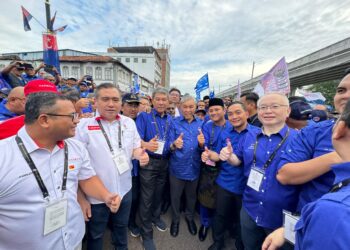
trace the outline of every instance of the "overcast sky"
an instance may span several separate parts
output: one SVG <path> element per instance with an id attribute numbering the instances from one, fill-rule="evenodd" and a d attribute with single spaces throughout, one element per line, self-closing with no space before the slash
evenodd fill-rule
<path id="1" fill-rule="evenodd" d="M 268 70 L 284 55 L 289 62 L 348 37 L 350 33 L 350 0 L 313 0 L 309 1 L 273 0 L 233 0 L 229 1 L 211 0 L 194 1 L 190 0 L 161 1 L 153 0 L 134 1 L 130 0 L 51 0 L 51 12 L 58 11 L 55 23 L 56 28 L 68 23 L 68 28 L 58 36 L 58 45 L 60 49 L 74 49 L 84 51 L 105 51 L 110 44 L 123 46 L 148 45 L 156 46 L 157 42 L 170 44 L 171 66 L 171 86 L 176 86 L 184 92 L 194 93 L 193 89 L 198 79 L 208 71 L 211 86 L 216 92 L 237 84 L 238 78 L 242 82 L 249 79 L 252 71 L 252 61 L 256 62 L 254 75 L 262 74 Z M 41 33 L 44 29 L 32 19 L 30 23 L 32 31 L 24 32 L 20 6 L 22 5 L 42 23 L 46 24 L 45 15 L 44 0 L 13 0 L 9 1 L 0 1 L 0 53 L 9 52 L 42 50 L 42 42 Z"/>

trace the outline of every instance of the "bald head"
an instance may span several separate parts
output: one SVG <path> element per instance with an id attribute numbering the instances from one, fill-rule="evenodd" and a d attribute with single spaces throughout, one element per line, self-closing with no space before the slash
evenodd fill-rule
<path id="1" fill-rule="evenodd" d="M 276 101 L 276 100 L 281 102 L 279 103 L 281 104 L 290 106 L 289 105 L 289 101 L 286 95 L 279 93 L 268 93 L 263 96 L 258 100 L 257 105 L 259 106 L 263 100 L 272 99 Z"/>
<path id="2" fill-rule="evenodd" d="M 24 91 L 24 87 L 14 87 L 10 92 L 7 99 L 8 101 L 6 104 L 6 108 L 12 112 L 17 114 L 19 115 L 24 113 L 25 101 Z"/>

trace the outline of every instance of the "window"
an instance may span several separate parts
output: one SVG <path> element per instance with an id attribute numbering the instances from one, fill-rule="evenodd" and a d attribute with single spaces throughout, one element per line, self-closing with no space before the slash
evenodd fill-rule
<path id="1" fill-rule="evenodd" d="M 144 57 L 142 60 L 142 63 L 146 63 L 147 61 Z"/>
<path id="2" fill-rule="evenodd" d="M 112 80 L 112 69 L 110 68 L 106 68 L 105 71 L 105 80 Z"/>
<path id="3" fill-rule="evenodd" d="M 72 77 L 76 78 L 76 80 L 79 76 L 79 70 L 80 68 L 76 66 L 73 66 L 72 69 Z"/>
<path id="4" fill-rule="evenodd" d="M 96 67 L 95 70 L 95 79 L 97 79 L 101 80 L 102 78 L 102 68 L 100 67 Z"/>
<path id="5" fill-rule="evenodd" d="M 138 63 L 138 58 L 134 58 L 134 63 Z"/>
<path id="6" fill-rule="evenodd" d="M 62 71 L 62 75 L 64 78 L 68 78 L 69 76 L 69 67 L 67 66 L 63 66 Z"/>
<path id="7" fill-rule="evenodd" d="M 127 63 L 131 62 L 130 61 L 130 58 L 126 58 L 125 61 Z"/>
<path id="8" fill-rule="evenodd" d="M 89 66 L 87 67 L 86 68 L 86 75 L 94 76 L 93 75 L 93 68 Z"/>

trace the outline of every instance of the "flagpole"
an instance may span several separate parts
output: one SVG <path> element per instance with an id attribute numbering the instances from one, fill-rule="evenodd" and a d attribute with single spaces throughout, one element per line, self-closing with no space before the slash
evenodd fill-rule
<path id="1" fill-rule="evenodd" d="M 51 20 L 50 9 L 50 5 L 49 0 L 45 0 L 46 17 L 47 27 L 47 32 L 51 33 L 52 32 L 51 25 Z"/>
<path id="2" fill-rule="evenodd" d="M 38 20 L 32 15 L 32 18 L 41 26 L 46 30 L 46 27 Z"/>

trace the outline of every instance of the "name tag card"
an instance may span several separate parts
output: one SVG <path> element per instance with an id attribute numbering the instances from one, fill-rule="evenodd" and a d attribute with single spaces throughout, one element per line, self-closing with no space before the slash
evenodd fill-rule
<path id="1" fill-rule="evenodd" d="M 153 153 L 161 155 L 163 154 L 164 147 L 165 145 L 165 141 L 159 140 L 157 140 L 158 144 L 158 149 Z"/>
<path id="2" fill-rule="evenodd" d="M 293 244 L 295 244 L 295 226 L 298 221 L 300 217 L 298 216 L 293 215 L 289 212 L 287 211 L 283 211 L 284 217 L 284 226 L 285 230 L 284 231 L 284 238 Z"/>
<path id="3" fill-rule="evenodd" d="M 263 170 L 257 169 L 259 168 L 252 167 L 248 178 L 247 185 L 258 192 L 260 191 L 260 187 L 264 176 L 264 174 Z"/>
<path id="4" fill-rule="evenodd" d="M 44 236 L 62 227 L 66 224 L 67 220 L 67 213 L 68 203 L 67 199 L 62 199 L 58 201 L 50 204 L 46 206 L 45 210 L 44 227 Z"/>
<path id="5" fill-rule="evenodd" d="M 130 166 L 129 165 L 128 159 L 124 150 L 120 150 L 113 156 L 113 160 L 118 171 L 120 175 L 124 173 L 129 170 Z"/>

